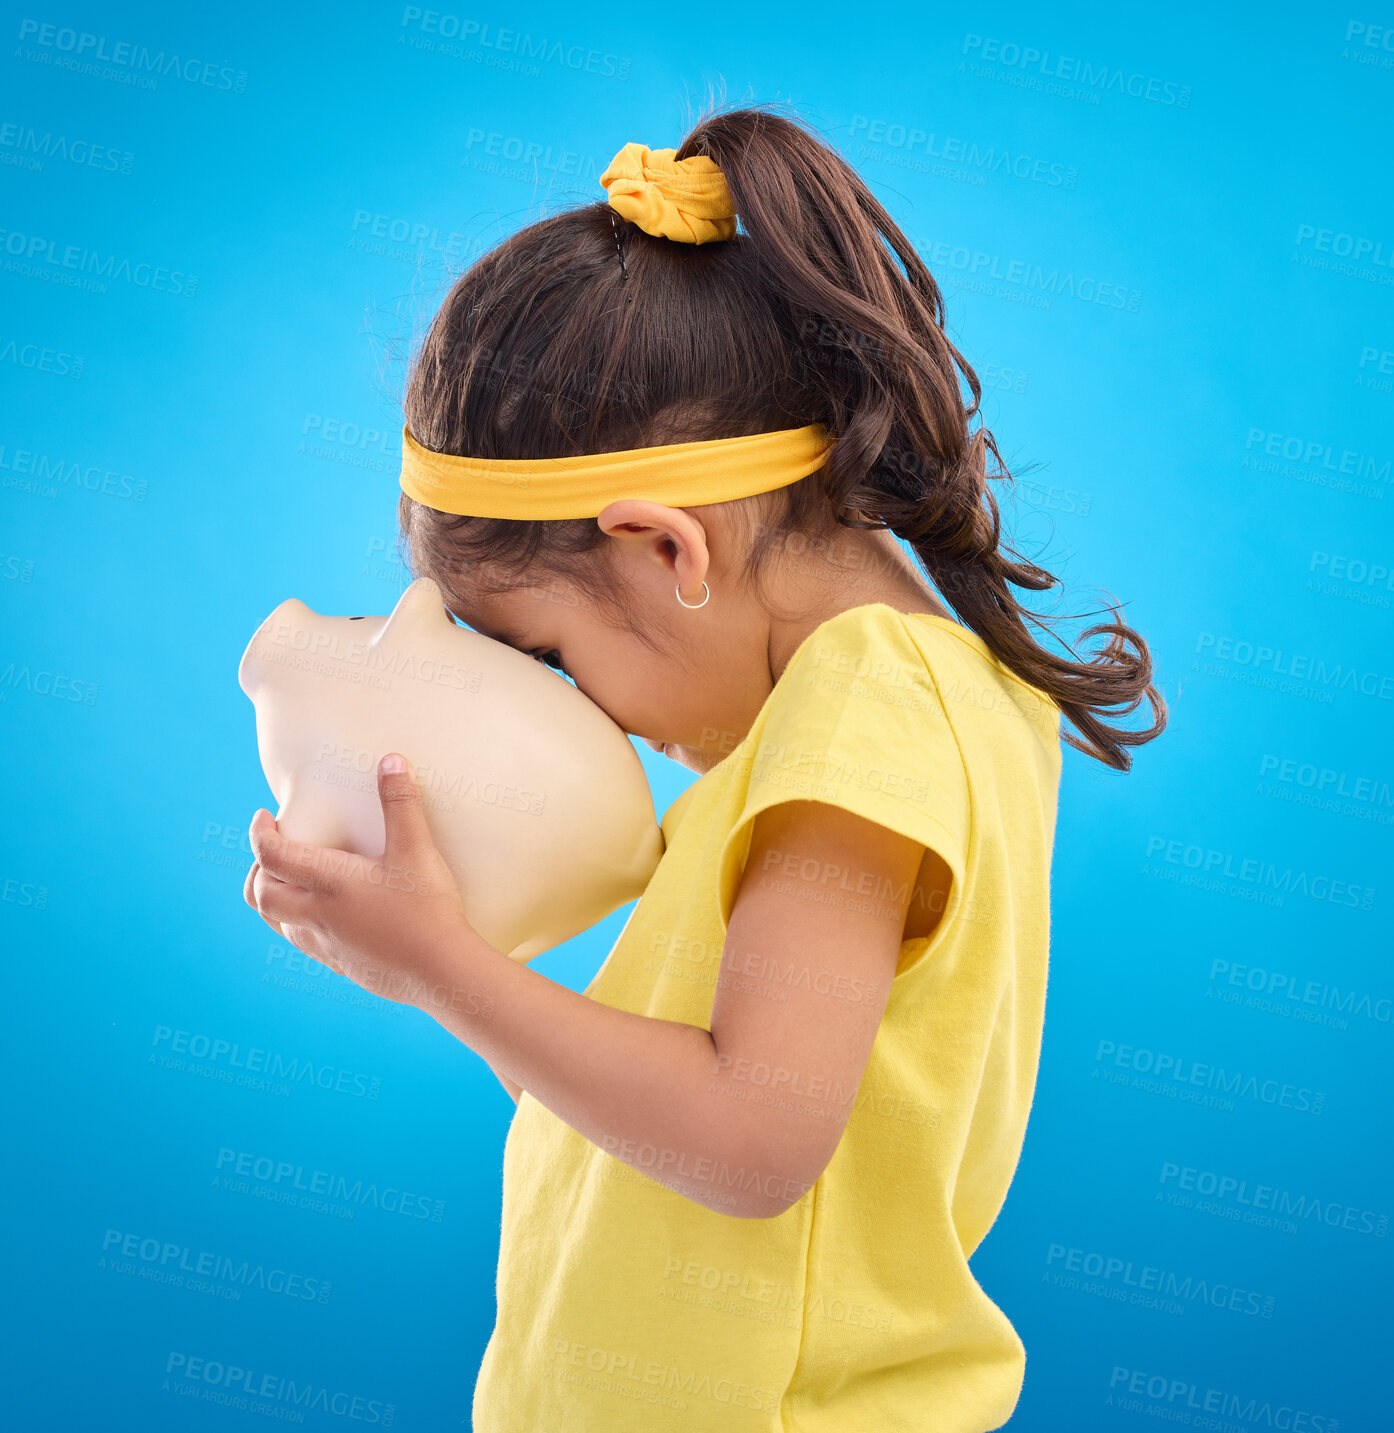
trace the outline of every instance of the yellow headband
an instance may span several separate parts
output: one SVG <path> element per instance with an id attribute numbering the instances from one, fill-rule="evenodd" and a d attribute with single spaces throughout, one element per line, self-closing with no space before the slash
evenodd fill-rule
<path id="1" fill-rule="evenodd" d="M 540 520 L 597 516 L 610 502 L 629 496 L 678 507 L 722 502 L 782 488 L 820 469 L 834 441 L 821 423 L 799 428 L 744 436 L 549 459 L 491 460 L 443 454 L 420 447 L 404 427 L 400 486 L 411 498 L 439 511 L 460 515 Z"/>
<path id="2" fill-rule="evenodd" d="M 459 515 L 541 520 L 596 516 L 611 502 L 624 497 L 646 498 L 676 507 L 722 502 L 786 487 L 820 468 L 834 441 L 821 424 L 748 436 L 551 459 L 491 460 L 442 454 L 420 447 L 404 427 L 400 487 L 412 498 L 436 510 Z M 727 184 L 718 166 L 706 155 L 674 160 L 675 148 L 652 150 L 641 143 L 626 143 L 600 177 L 613 210 L 654 236 L 697 244 L 736 237 L 736 218 Z"/>

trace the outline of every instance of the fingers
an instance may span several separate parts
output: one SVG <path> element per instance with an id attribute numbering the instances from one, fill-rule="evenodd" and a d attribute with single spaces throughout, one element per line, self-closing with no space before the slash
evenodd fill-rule
<path id="1" fill-rule="evenodd" d="M 433 843 L 426 820 L 422 795 L 409 765 L 399 753 L 388 753 L 378 765 L 378 783 L 386 830 L 385 857 L 388 861 L 399 862 L 414 852 Z"/>
<path id="2" fill-rule="evenodd" d="M 259 862 L 254 862 L 244 883 L 244 898 L 278 937 L 288 941 L 303 953 L 341 976 L 345 973 L 341 965 L 326 953 L 322 954 L 316 949 L 317 933 L 306 925 L 294 926 L 285 924 L 271 913 L 271 902 L 291 904 L 295 902 L 297 890 L 302 896 L 311 894 L 265 874 Z"/>
<path id="3" fill-rule="evenodd" d="M 303 947 L 298 947 L 310 958 L 324 965 L 333 972 L 341 976 L 345 976 L 345 972 L 341 965 L 326 954 L 321 954 L 314 950 Z"/>
<path id="4" fill-rule="evenodd" d="M 281 834 L 269 812 L 259 808 L 249 827 L 249 839 L 257 862 L 269 876 L 309 891 L 321 891 L 331 894 L 338 892 L 347 864 L 354 859 L 346 853 L 288 839 Z"/>
<path id="5" fill-rule="evenodd" d="M 281 935 L 281 926 L 288 924 L 311 925 L 313 912 L 319 900 L 318 893 L 278 879 L 258 863 L 249 877 L 253 905 L 267 922 Z"/>
<path id="6" fill-rule="evenodd" d="M 304 927 L 286 926 L 282 935 L 304 955 L 339 975 L 345 975 L 343 967 L 325 951 L 320 950 L 321 941 L 317 932 Z"/>
<path id="7" fill-rule="evenodd" d="M 257 878 L 261 870 L 259 863 L 254 862 L 244 883 L 244 898 L 246 902 L 278 936 L 284 937 L 284 933 L 279 923 L 268 916 L 259 908 L 256 887 Z"/>

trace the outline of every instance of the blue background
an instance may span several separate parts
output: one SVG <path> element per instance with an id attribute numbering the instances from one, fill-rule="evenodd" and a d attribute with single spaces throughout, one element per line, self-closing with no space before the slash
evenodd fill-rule
<path id="1" fill-rule="evenodd" d="M 446 40 L 393 4 L 265 7 L 212 20 L 175 5 L 5 10 L 0 68 L 0 522 L 0 709 L 11 801 L 0 835 L 7 1122 L 5 1403 L 21 1427 L 227 1428 L 250 1416 L 165 1380 L 171 1353 L 217 1360 L 356 1395 L 404 1428 L 462 1427 L 492 1317 L 502 1143 L 513 1106 L 484 1064 L 418 1011 L 379 1004 L 274 940 L 242 900 L 250 814 L 269 799 L 235 665 L 259 620 L 291 594 L 324 613 L 388 612 L 406 579 L 392 561 L 402 363 L 456 271 L 507 233 L 574 199 L 600 197 L 596 175 L 624 141 L 676 145 L 712 84 L 733 101 L 789 99 L 853 162 L 924 254 L 946 291 L 951 335 L 985 381 L 984 415 L 1022 482 L 1006 513 L 1019 545 L 1066 579 L 1049 612 L 1088 614 L 1114 598 L 1152 646 L 1172 725 L 1125 776 L 1066 751 L 1055 864 L 1051 990 L 1035 1110 L 1015 1186 L 973 1268 L 1026 1342 L 1028 1373 L 1013 1428 L 1116 1429 L 1198 1417 L 1208 1395 L 1231 1427 L 1388 1427 L 1390 1127 L 1391 582 L 1394 554 L 1394 237 L 1388 150 L 1394 59 L 1389 8 L 1000 7 L 969 25 L 957 6 L 590 13 L 559 4 L 453 12 L 491 28 Z M 268 1048 L 354 1072 L 377 1098 L 299 1086 L 285 1099 L 162 1066 L 162 1028 Z M 356 1204 L 352 1217 L 267 1200 L 272 1181 L 223 1187 L 220 1150 L 412 1192 L 411 1215 Z M 243 1289 L 239 1301 L 155 1280 L 129 1237 L 291 1269 L 328 1302 Z M 118 277 L 88 289 L 55 281 L 68 246 L 166 271 L 158 286 Z M 620 931 L 625 909 L 536 965 L 583 988 Z M 136 67 L 75 54 L 81 32 L 180 58 L 184 73 L 133 84 Z M 1255 1081 L 1208 1106 L 1179 1097 L 1198 1063 Z M 1160 1310 L 1131 1301 L 1143 1266 L 1168 1270 L 1188 1292 Z M 692 777 L 641 747 L 660 812 Z M 561 56 L 528 61 L 518 48 L 542 40 Z"/>

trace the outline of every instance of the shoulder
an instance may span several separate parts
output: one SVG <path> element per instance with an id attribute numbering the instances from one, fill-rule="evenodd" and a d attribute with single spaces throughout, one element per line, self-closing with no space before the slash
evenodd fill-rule
<path id="1" fill-rule="evenodd" d="M 794 652 L 780 677 L 780 682 L 820 685 L 819 679 L 854 678 L 858 681 L 897 685 L 931 682 L 936 670 L 953 668 L 965 659 L 992 660 L 982 639 L 950 618 L 922 612 L 903 612 L 885 603 L 869 603 L 843 610 L 814 628 Z"/>
<path id="2" fill-rule="evenodd" d="M 932 702 L 951 720 L 977 723 L 1003 712 L 1022 718 L 1037 740 L 1058 739 L 1062 714 L 1055 702 L 995 658 L 984 637 L 951 617 L 919 611 L 906 612 L 880 601 L 843 610 L 814 629 L 794 653 L 779 680 L 790 702 L 831 701 L 850 695 L 870 696 L 879 704 L 924 706 Z"/>
<path id="3" fill-rule="evenodd" d="M 900 612 L 884 603 L 871 603 L 845 609 L 822 622 L 810 631 L 791 656 L 787 667 L 815 667 L 834 654 L 866 647 L 907 647 L 912 644 L 906 623 L 916 615 Z"/>

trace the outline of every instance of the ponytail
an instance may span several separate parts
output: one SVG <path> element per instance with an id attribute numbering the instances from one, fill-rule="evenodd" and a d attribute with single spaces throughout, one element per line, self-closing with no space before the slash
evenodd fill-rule
<path id="1" fill-rule="evenodd" d="M 840 525 L 857 528 L 888 528 L 912 547 L 941 595 L 1003 665 L 1053 700 L 1086 740 L 1065 734 L 1067 744 L 1121 771 L 1131 768 L 1130 748 L 1154 739 L 1166 727 L 1166 704 L 1154 685 L 1151 653 L 1139 634 L 1120 620 L 1090 626 L 1081 636 L 1109 638 L 1087 661 L 1069 660 L 1038 645 L 1026 624 L 1051 622 L 1019 605 L 1010 588 L 1047 591 L 1061 580 L 1003 543 L 999 506 L 988 482 L 1012 482 L 989 430 L 977 418 L 982 394 L 978 378 L 943 330 L 943 295 L 925 263 L 852 166 L 799 122 L 763 108 L 746 108 L 700 120 L 675 156 L 707 155 L 722 169 L 757 269 L 779 300 L 813 396 L 808 409 L 839 438 L 818 479 Z M 1099 712 L 1124 716 L 1147 698 L 1155 723 L 1144 731 L 1121 730 L 1102 721 Z M 973 399 L 966 408 L 957 378 L 960 371 Z"/>

